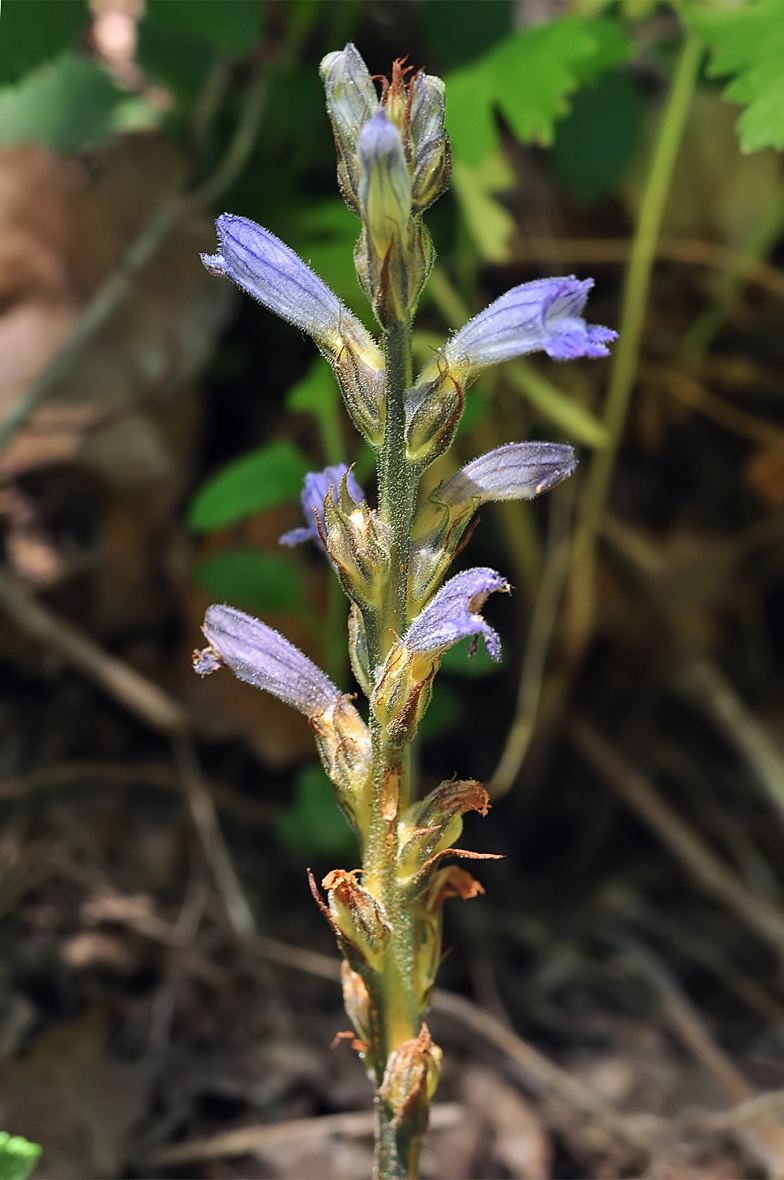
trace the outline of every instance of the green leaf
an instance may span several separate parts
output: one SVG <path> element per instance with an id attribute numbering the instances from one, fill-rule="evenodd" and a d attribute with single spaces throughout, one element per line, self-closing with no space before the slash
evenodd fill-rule
<path id="1" fill-rule="evenodd" d="M 194 496 L 188 512 L 188 524 L 196 532 L 208 532 L 231 526 L 248 517 L 285 503 L 300 494 L 309 465 L 301 451 L 290 440 L 280 440 L 263 446 L 235 460 L 210 479 Z"/>
<path id="2" fill-rule="evenodd" d="M 176 33 L 200 40 L 216 50 L 231 57 L 243 57 L 258 43 L 262 34 L 262 6 L 259 0 L 146 0 L 146 17 Z"/>
<path id="3" fill-rule="evenodd" d="M 26 73 L 65 50 L 74 40 L 90 18 L 87 0 L 16 0 L 3 0 L 0 33 L 0 85 L 17 82 Z"/>
<path id="4" fill-rule="evenodd" d="M 11 1136 L 6 1132 L 0 1132 L 0 1180 L 26 1180 L 33 1169 L 41 1153 L 41 1147 L 28 1141 L 20 1136 Z"/>
<path id="5" fill-rule="evenodd" d="M 442 671 L 455 675 L 459 675 L 473 678 L 482 677 L 494 674 L 501 670 L 503 662 L 497 663 L 488 655 L 481 637 L 474 658 L 469 657 L 468 651 L 470 640 L 455 645 L 447 650 L 444 654 L 441 666 Z"/>
<path id="6" fill-rule="evenodd" d="M 58 152 L 69 153 L 111 134 L 113 113 L 126 96 L 96 61 L 84 55 L 67 52 L 54 61 L 41 67 L 14 86 L 0 89 L 0 143 L 36 142 Z"/>
<path id="7" fill-rule="evenodd" d="M 620 177 L 634 150 L 642 121 L 643 103 L 638 86 L 629 74 L 615 71 L 607 74 L 594 85 L 580 90 L 575 97 L 571 113 L 557 125 L 555 141 L 552 150 L 553 160 L 560 177 L 580 196 L 588 200 L 593 200 L 609 192 Z"/>
<path id="8" fill-rule="evenodd" d="M 628 58 L 632 48 L 619 23 L 606 17 L 588 22 L 575 16 L 568 16 L 551 23 L 526 29 L 502 41 L 472 66 L 454 72 L 447 77 L 447 124 L 455 160 L 476 166 L 500 148 L 493 111 L 500 110 L 521 142 L 549 145 L 553 139 L 555 122 L 569 113 L 568 95 Z"/>
<path id="9" fill-rule="evenodd" d="M 311 764 L 302 768 L 297 777 L 294 803 L 277 816 L 274 827 L 278 839 L 286 846 L 296 852 L 341 857 L 358 862 L 358 852 L 356 838 L 348 822 L 337 804 L 330 781 L 320 766 Z"/>
<path id="10" fill-rule="evenodd" d="M 311 413 L 317 416 L 323 416 L 325 406 L 330 407 L 339 404 L 341 395 L 332 371 L 327 362 L 320 358 L 313 363 L 306 375 L 288 391 L 285 401 L 286 408 L 293 413 Z"/>
<path id="11" fill-rule="evenodd" d="M 515 230 L 515 221 L 509 211 L 495 199 L 495 194 L 511 187 L 514 182 L 514 174 L 501 152 L 497 151 L 486 158 L 480 166 L 474 167 L 459 160 L 454 160 L 452 174 L 452 186 L 460 206 L 465 223 L 480 257 L 488 263 L 503 264 L 509 261 L 510 253 L 509 242 Z"/>
<path id="12" fill-rule="evenodd" d="M 309 613 L 300 567 L 291 558 L 254 549 L 228 549 L 199 560 L 196 564 L 194 574 L 197 583 L 218 601 L 242 608 L 260 612 L 274 612 L 289 611 L 300 614 Z"/>
<path id="13" fill-rule="evenodd" d="M 736 125 L 743 152 L 753 152 L 767 147 L 784 148 L 784 5 L 777 0 L 757 0 L 737 8 L 721 8 L 690 4 L 683 5 L 680 11 L 684 22 L 705 41 L 711 52 L 707 73 L 712 77 L 735 75 L 722 92 L 726 101 L 746 106 Z"/>

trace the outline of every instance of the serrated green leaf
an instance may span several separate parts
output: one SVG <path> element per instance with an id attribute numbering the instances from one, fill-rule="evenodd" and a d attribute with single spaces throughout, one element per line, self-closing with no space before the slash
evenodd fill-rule
<path id="1" fill-rule="evenodd" d="M 297 776 L 294 803 L 276 818 L 274 830 L 281 843 L 296 852 L 358 860 L 357 842 L 351 827 L 337 804 L 331 783 L 320 766 L 312 764 L 302 768 Z"/>
<path id="2" fill-rule="evenodd" d="M 301 570 L 291 558 L 255 549 L 237 548 L 228 549 L 199 560 L 196 564 L 194 574 L 197 583 L 218 601 L 242 608 L 260 612 L 274 612 L 289 611 L 299 614 L 308 611 Z"/>
<path id="3" fill-rule="evenodd" d="M 16 85 L 0 89 L 0 143 L 36 142 L 58 152 L 72 152 L 111 133 L 113 111 L 127 96 L 117 88 L 109 76 L 95 60 L 84 55 L 66 52 L 54 61 L 42 66 Z"/>
<path id="4" fill-rule="evenodd" d="M 309 463 L 297 446 L 288 440 L 280 440 L 263 446 L 229 464 L 209 480 L 194 496 L 188 512 L 188 524 L 196 532 L 208 532 L 231 526 L 246 518 L 292 500 L 301 493 L 304 477 L 309 469 Z"/>
<path id="5" fill-rule="evenodd" d="M 521 142 L 552 143 L 555 123 L 570 111 L 568 97 L 581 85 L 596 79 L 603 72 L 627 59 L 631 52 L 631 45 L 618 22 L 607 18 L 587 21 L 572 15 L 548 24 L 526 29 L 502 41 L 472 66 L 453 72 L 447 79 L 447 124 L 455 159 L 476 166 L 499 148 L 493 110 L 500 110 Z"/>
<path id="6" fill-rule="evenodd" d="M 466 226 L 480 256 L 484 261 L 496 264 L 509 262 L 510 252 L 509 242 L 515 229 L 515 221 L 507 209 L 496 200 L 494 195 L 510 187 L 514 180 L 514 174 L 499 150 L 487 157 L 480 167 L 473 167 L 459 160 L 454 161 L 452 175 L 452 187 L 459 203 Z"/>
<path id="7" fill-rule="evenodd" d="M 246 55 L 260 39 L 262 34 L 262 6 L 259 0 L 146 0 L 146 17 L 174 32 L 198 39 L 220 52 L 232 57 L 241 57 Z"/>
<path id="8" fill-rule="evenodd" d="M 71 44 L 88 21 L 90 16 L 87 0 L 38 0 L 34 3 L 29 0 L 4 0 L 0 22 L 0 85 L 14 83 L 31 70 L 58 55 Z"/>
<path id="9" fill-rule="evenodd" d="M 41 1147 L 28 1141 L 20 1136 L 11 1136 L 6 1132 L 0 1132 L 0 1180 L 26 1180 L 33 1169 L 41 1153 Z"/>
<path id="10" fill-rule="evenodd" d="M 707 73 L 713 77 L 735 75 L 722 92 L 728 102 L 746 106 L 736 125 L 743 152 L 753 152 L 767 147 L 784 148 L 784 5 L 777 0 L 758 0 L 738 8 L 716 8 L 692 4 L 682 6 L 681 13 L 684 22 L 705 41 L 711 52 Z"/>

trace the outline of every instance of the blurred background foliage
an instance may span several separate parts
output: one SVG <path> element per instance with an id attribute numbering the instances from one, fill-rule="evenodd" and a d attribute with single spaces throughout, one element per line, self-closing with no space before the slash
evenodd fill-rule
<path id="1" fill-rule="evenodd" d="M 302 523 L 298 495 L 305 471 L 347 461 L 373 500 L 373 455 L 351 432 L 330 370 L 302 337 L 202 270 L 197 253 L 215 246 L 210 218 L 225 209 L 260 221 L 293 246 L 367 324 L 373 323 L 352 266 L 358 224 L 336 191 L 334 149 L 316 66 L 323 54 L 353 39 L 373 71 L 386 76 L 395 57 L 446 78 L 454 186 L 427 216 L 440 257 L 416 323 L 415 348 L 422 363 L 450 331 L 513 283 L 560 271 L 597 276 L 588 318 L 617 327 L 631 296 L 624 272 L 651 189 L 650 168 L 686 32 L 701 38 L 705 51 L 652 246 L 656 262 L 642 299 L 642 348 L 631 345 L 630 412 L 614 425 L 606 399 L 610 363 L 515 361 L 471 390 L 455 451 L 427 472 L 425 493 L 474 455 L 508 440 L 549 437 L 579 446 L 581 471 L 545 503 L 492 505 L 465 554 L 508 575 L 517 592 L 489 609 L 506 645 L 501 667 L 459 649 L 447 655 L 416 750 L 423 790 L 457 771 L 486 780 L 498 802 L 490 819 L 469 828 L 470 846 L 509 854 L 483 873 L 489 897 L 449 930 L 457 951 L 444 969 L 448 982 L 588 1072 L 624 1060 L 618 1100 L 638 1094 L 639 1029 L 657 1026 L 619 954 L 642 937 L 671 963 L 757 1088 L 784 1086 L 780 1057 L 784 1007 L 779 975 L 784 733 L 782 301 L 784 4 L 614 0 L 3 0 L 0 25 L 0 489 L 5 564 L 0 574 L 0 693 L 1 905 L 6 972 L 0 976 L 1 1123 L 45 1143 L 40 1175 L 145 1175 L 151 1151 L 259 1111 L 276 1120 L 364 1102 L 353 1068 L 244 1058 L 237 1044 L 280 1043 L 285 1003 L 296 1005 L 296 1038 L 317 1042 L 314 993 L 261 999 L 236 965 L 217 984 L 210 963 L 230 960 L 249 922 L 301 944 L 329 945 L 304 885 L 304 870 L 355 864 L 356 850 L 299 716 L 227 676 L 196 682 L 187 664 L 207 602 L 228 601 L 276 625 L 352 691 L 345 653 L 345 605 L 317 548 L 281 549 L 278 535 Z M 599 503 L 595 612 L 576 644 L 568 610 L 589 595 L 569 548 L 599 462 L 613 475 L 608 511 Z M 580 1126 L 547 1114 L 539 1141 L 541 1174 L 624 1174 L 628 1158 L 587 1148 Z M 698 1084 L 662 1041 L 649 1050 L 667 1083 L 646 1082 L 649 1106 Z M 165 918 L 202 957 L 198 987 L 160 930 Z M 428 1174 L 456 1175 L 482 1152 L 445 1146 Z M 503 1135 L 485 1109 L 497 1139 L 487 1175 L 531 1175 L 501 1149 Z M 703 876 L 705 845 L 732 878 L 724 893 Z M 628 784 L 636 766 L 658 782 L 635 806 Z M 719 1175 L 710 1150 L 688 1175 Z M 299 1175 L 281 1156 L 264 1174 Z M 734 1142 L 729 1166 L 753 1168 L 748 1159 Z M 204 1066 L 204 1043 L 226 1051 Z M 332 1070 L 348 1070 L 337 1099 Z M 64 1065 L 77 1045 L 76 1081 Z"/>

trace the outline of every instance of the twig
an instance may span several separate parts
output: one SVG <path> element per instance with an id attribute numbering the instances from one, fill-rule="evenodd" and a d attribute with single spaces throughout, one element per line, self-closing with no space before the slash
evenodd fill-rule
<path id="1" fill-rule="evenodd" d="M 183 732 L 173 736 L 172 741 L 175 758 L 188 800 L 193 823 L 198 833 L 206 858 L 235 934 L 243 941 L 256 933 L 255 920 L 238 877 L 227 845 L 219 826 L 214 805 L 200 768 L 192 738 L 189 733 Z"/>
<path id="2" fill-rule="evenodd" d="M 677 369 L 667 367 L 657 368 L 646 366 L 642 375 L 653 379 L 680 401 L 715 421 L 724 428 L 764 446 L 773 447 L 784 447 L 784 430 L 775 424 L 741 410 L 714 394 L 691 376 Z"/>
<path id="3" fill-rule="evenodd" d="M 155 255 L 181 220 L 202 210 L 231 186 L 240 174 L 250 154 L 260 125 L 267 76 L 262 67 L 258 66 L 247 90 L 240 120 L 222 161 L 213 176 L 193 192 L 174 196 L 163 204 L 127 250 L 118 268 L 102 283 L 78 318 L 70 334 L 43 371 L 16 402 L 0 425 L 0 454 L 4 450 L 35 409 L 56 391 L 58 384 L 114 313 L 120 308 L 133 290 L 137 277 Z"/>
<path id="4" fill-rule="evenodd" d="M 75 760 L 41 767 L 25 775 L 0 779 L 0 800 L 16 799 L 40 791 L 70 787 L 90 782 L 108 783 L 120 786 L 149 786 L 167 791 L 182 792 L 183 786 L 179 773 L 169 764 L 158 762 L 142 762 L 120 763 L 89 760 Z M 252 824 L 267 825 L 273 820 L 278 810 L 275 806 L 246 796 L 228 784 L 210 779 L 204 781 L 217 808 Z"/>
<path id="5" fill-rule="evenodd" d="M 246 938 L 256 930 L 252 912 L 244 896 L 217 819 L 214 804 L 201 772 L 188 728 L 187 712 L 181 705 L 153 683 L 125 663 L 110 655 L 72 624 L 38 602 L 8 574 L 0 570 L 0 604 L 22 627 L 97 683 L 113 698 L 155 729 L 171 737 L 181 779 L 189 804 L 192 818 L 233 928 L 240 938 Z"/>
<path id="6" fill-rule="evenodd" d="M 719 1134 L 745 1127 L 757 1120 L 760 1116 L 778 1113 L 784 1110 L 784 1090 L 776 1090 L 759 1095 L 742 1102 L 733 1109 L 725 1112 L 710 1114 L 692 1118 L 686 1117 L 679 1121 L 679 1125 L 683 1130 L 711 1134 Z"/>
<path id="7" fill-rule="evenodd" d="M 695 239 L 661 238 L 656 244 L 655 255 L 657 259 L 701 266 L 736 274 L 780 297 L 784 297 L 784 271 L 750 256 L 715 243 Z M 555 254 L 565 262 L 613 265 L 626 262 L 632 253 L 633 240 L 605 238 L 585 239 L 525 238 L 514 250 L 514 261 L 539 261 L 545 253 Z"/>
<path id="8" fill-rule="evenodd" d="M 43 643 L 48 650 L 57 653 L 99 685 L 115 700 L 155 729 L 168 734 L 182 732 L 188 723 L 185 709 L 162 689 L 124 662 L 108 654 L 96 643 L 67 620 L 39 602 L 15 579 L 0 569 L 0 607 L 28 633 Z"/>
<path id="9" fill-rule="evenodd" d="M 662 840 L 704 893 L 723 902 L 780 954 L 784 954 L 784 914 L 767 899 L 753 894 L 738 875 L 704 842 L 702 838 L 659 793 L 654 786 L 584 719 L 573 716 L 568 723 L 568 735 L 589 764 L 616 793 Z"/>
<path id="10" fill-rule="evenodd" d="M 260 1153 L 265 1149 L 287 1143 L 338 1135 L 356 1138 L 373 1135 L 374 1115 L 372 1111 L 361 1111 L 290 1120 L 279 1123 L 244 1127 L 157 1150 L 151 1154 L 147 1162 L 154 1165 L 165 1166 L 226 1157 Z M 465 1108 L 455 1102 L 435 1105 L 431 1108 L 429 1129 L 438 1131 L 452 1127 L 465 1118 Z"/>
<path id="11" fill-rule="evenodd" d="M 618 959 L 619 964 L 633 970 L 652 986 L 658 996 L 665 1014 L 674 1032 L 718 1082 L 730 1100 L 745 1104 L 755 1098 L 753 1089 L 730 1059 L 712 1038 L 703 1020 L 666 966 L 649 948 L 634 943 Z M 784 1127 L 764 1110 L 747 1122 L 743 1122 L 737 1128 L 743 1141 L 767 1167 L 771 1177 L 781 1177 L 784 1173 Z"/>

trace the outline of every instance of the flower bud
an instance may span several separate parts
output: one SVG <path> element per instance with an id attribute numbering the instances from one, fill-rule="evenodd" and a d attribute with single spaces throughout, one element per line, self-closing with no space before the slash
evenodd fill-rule
<path id="1" fill-rule="evenodd" d="M 430 1101 L 437 1087 L 441 1068 L 442 1050 L 433 1043 L 427 1027 L 423 1022 L 419 1037 L 404 1042 L 389 1055 L 382 1083 L 378 1091 L 378 1098 L 392 1113 L 399 1141 L 398 1150 L 401 1157 L 413 1162 L 417 1154 L 417 1141 L 427 1128 Z M 405 1141 L 399 1142 L 404 1135 Z"/>
<path id="2" fill-rule="evenodd" d="M 461 418 L 465 402 L 463 388 L 447 374 L 423 385 L 419 383 L 407 393 L 405 406 L 406 422 L 405 431 L 406 453 L 409 460 L 421 472 L 447 450 L 452 442 Z"/>
<path id="3" fill-rule="evenodd" d="M 378 607 L 388 575 L 390 558 L 391 530 L 365 502 L 357 503 L 352 499 L 345 474 L 341 481 L 337 504 L 331 493 L 326 496 L 323 507 L 325 539 L 328 552 L 347 595 L 362 608 Z"/>
<path id="4" fill-rule="evenodd" d="M 369 731 L 359 714 L 347 698 L 341 695 L 330 709 L 312 715 L 309 719 L 324 768 L 334 787 L 337 801 L 361 841 L 368 830 L 372 783 L 372 745 Z"/>
<path id="5" fill-rule="evenodd" d="M 333 128 L 338 157 L 338 181 L 345 200 L 354 213 L 360 215 L 359 194 L 360 170 L 357 148 L 360 130 L 364 124 L 378 110 L 379 104 L 374 84 L 363 60 L 353 44 L 348 43 L 343 51 L 330 53 L 321 61 L 320 72 L 326 94 L 327 111 Z"/>
<path id="6" fill-rule="evenodd" d="M 359 954 L 363 962 L 369 967 L 377 970 L 381 966 L 382 956 L 391 930 L 380 903 L 368 891 L 358 884 L 353 873 L 342 870 L 333 870 L 323 879 L 322 884 L 329 894 L 329 910 L 333 921 L 345 939 Z"/>
<path id="7" fill-rule="evenodd" d="M 444 129 L 445 106 L 445 86 L 440 78 L 419 72 L 410 85 L 411 104 L 409 125 L 413 159 L 412 208 L 415 215 L 420 214 L 434 202 L 448 187 L 451 171 L 451 157 L 448 137 Z"/>
<path id="8" fill-rule="evenodd" d="M 410 315 L 432 267 L 434 256 L 431 240 L 425 227 L 414 222 L 412 215 L 410 175 L 400 131 L 382 108 L 364 124 L 359 137 L 360 180 L 359 193 L 363 230 L 355 255 L 357 274 L 381 324 L 388 327 Z"/>

